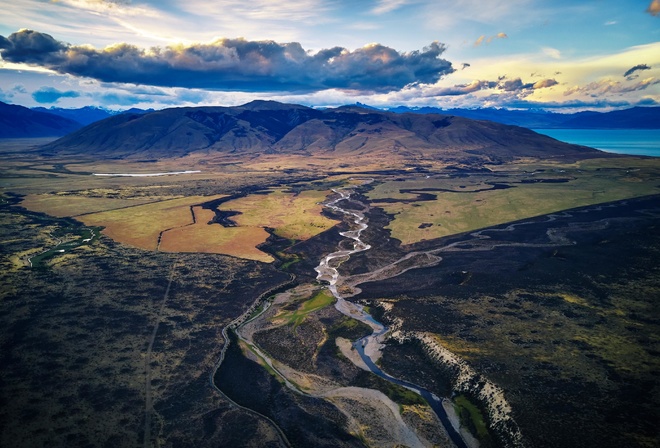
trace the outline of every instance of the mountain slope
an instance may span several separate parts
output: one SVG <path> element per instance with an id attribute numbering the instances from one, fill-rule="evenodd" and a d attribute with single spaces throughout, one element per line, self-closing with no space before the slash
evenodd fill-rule
<path id="1" fill-rule="evenodd" d="M 0 138 L 46 137 L 62 136 L 81 128 L 81 124 L 73 120 L 48 113 L 36 111 L 30 109 L 22 106 L 6 104 L 0 101 Z"/>
<path id="2" fill-rule="evenodd" d="M 179 157 L 194 153 L 234 155 L 285 154 L 337 156 L 378 156 L 417 160 L 434 159 L 498 163 L 520 157 L 580 157 L 599 154 L 597 150 L 563 143 L 524 128 L 437 114 L 400 114 L 351 106 L 322 110 L 270 101 L 256 101 L 239 107 L 213 107 L 173 108 L 140 115 L 129 114 L 117 115 L 93 124 L 43 147 L 44 154 L 91 155 L 108 158 L 164 158 Z"/>

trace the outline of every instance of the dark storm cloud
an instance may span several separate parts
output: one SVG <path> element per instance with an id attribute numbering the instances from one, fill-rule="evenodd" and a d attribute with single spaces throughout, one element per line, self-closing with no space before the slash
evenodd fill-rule
<path id="1" fill-rule="evenodd" d="M 352 51 L 339 47 L 324 49 L 314 54 L 305 51 L 299 43 L 279 43 L 271 41 L 249 41 L 242 39 L 220 39 L 207 44 L 181 45 L 145 50 L 129 44 L 118 44 L 100 50 L 87 46 L 76 46 L 59 42 L 49 35 L 29 30 L 22 30 L 5 38 L 0 36 L 0 54 L 5 61 L 26 63 L 47 68 L 60 73 L 88 77 L 103 81 L 174 87 L 187 87 L 226 90 L 267 91 L 316 91 L 331 88 L 364 91 L 386 92 L 400 89 L 408 84 L 436 82 L 442 76 L 454 71 L 451 62 L 440 58 L 445 49 L 444 43 L 434 42 L 420 51 L 400 52 L 379 44 L 372 44 Z"/>
<path id="2" fill-rule="evenodd" d="M 626 77 L 630 76 L 632 74 L 636 71 L 641 70 L 647 70 L 651 69 L 651 67 L 645 64 L 639 64 L 634 66 L 625 72 L 623 76 Z"/>
<path id="3" fill-rule="evenodd" d="M 76 98 L 80 96 L 80 93 L 73 91 L 61 91 L 57 89 L 49 87 L 42 87 L 42 88 L 32 93 L 32 96 L 35 101 L 42 104 L 49 103 L 56 103 L 59 99 L 64 98 Z"/>

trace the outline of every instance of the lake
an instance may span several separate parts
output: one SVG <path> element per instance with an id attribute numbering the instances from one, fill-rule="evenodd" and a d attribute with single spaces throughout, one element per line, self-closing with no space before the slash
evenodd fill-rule
<path id="1" fill-rule="evenodd" d="M 614 153 L 651 156 L 660 157 L 660 129 L 605 129 L 534 129 L 535 132 L 546 135 L 565 142 L 587 146 Z"/>

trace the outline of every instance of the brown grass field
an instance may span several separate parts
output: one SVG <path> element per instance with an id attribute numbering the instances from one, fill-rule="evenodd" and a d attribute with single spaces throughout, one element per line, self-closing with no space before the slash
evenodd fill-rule
<path id="1" fill-rule="evenodd" d="M 235 256 L 241 258 L 267 262 L 275 261 L 271 256 L 257 249 L 257 245 L 265 242 L 269 235 L 263 228 L 254 226 L 242 227 L 224 227 L 219 224 L 207 224 L 214 216 L 214 212 L 210 210 L 205 210 L 200 207 L 192 207 L 196 217 L 196 224 L 170 229 L 162 234 L 159 250 L 165 252 L 183 252 L 216 253 Z"/>
<path id="2" fill-rule="evenodd" d="M 307 190 L 296 194 L 276 190 L 266 195 L 254 194 L 221 204 L 220 209 L 227 211 L 238 211 L 242 214 L 232 217 L 237 227 L 224 227 L 218 224 L 207 224 L 213 217 L 213 212 L 196 207 L 192 208 L 196 217 L 196 224 L 171 229 L 163 233 L 159 250 L 169 252 L 202 252 L 217 253 L 266 262 L 274 261 L 271 256 L 259 250 L 257 246 L 265 242 L 269 236 L 264 227 L 274 228 L 277 235 L 293 240 L 306 240 L 332 227 L 336 222 L 321 216 L 322 206 L 318 204 L 326 198 L 328 191 Z"/>
<path id="3" fill-rule="evenodd" d="M 253 226 L 274 228 L 277 235 L 286 238 L 296 240 L 304 240 L 316 235 L 334 226 L 337 223 L 321 215 L 322 207 L 319 203 L 327 197 L 328 191 L 305 190 L 298 194 L 286 193 L 279 189 L 267 195 L 251 195 L 222 204 L 220 208 L 227 211 L 232 210 L 243 213 L 232 218 L 239 226 Z"/>
<path id="4" fill-rule="evenodd" d="M 215 195 L 213 196 L 194 196 L 151 203 L 133 207 L 113 210 L 81 216 L 77 218 L 89 226 L 105 226 L 103 233 L 110 237 L 114 240 L 147 250 L 157 250 L 158 236 L 162 231 L 190 224 L 193 222 L 191 210 L 191 206 L 223 197 L 225 195 Z"/>
<path id="5" fill-rule="evenodd" d="M 125 199 L 98 197 L 94 197 L 53 194 L 30 194 L 25 197 L 21 203 L 22 206 L 32 211 L 40 212 L 57 217 L 72 217 L 84 214 L 94 213 L 135 206 L 155 201 L 152 199 L 139 198 L 133 199 Z"/>

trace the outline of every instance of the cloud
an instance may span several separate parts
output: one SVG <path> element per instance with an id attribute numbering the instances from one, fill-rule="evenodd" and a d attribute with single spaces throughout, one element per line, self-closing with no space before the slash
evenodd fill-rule
<path id="1" fill-rule="evenodd" d="M 504 76 L 496 81 L 482 80 L 474 80 L 469 83 L 462 84 L 446 87 L 435 85 L 430 86 L 426 85 L 416 86 L 411 86 L 403 91 L 399 99 L 407 101 L 414 98 L 445 97 L 453 97 L 473 94 L 477 92 L 490 90 L 495 96 L 510 95 L 516 98 L 524 97 L 531 94 L 536 90 L 551 87 L 559 83 L 553 79 L 545 79 L 532 83 L 525 83 L 519 78 L 508 80 Z"/>
<path id="2" fill-rule="evenodd" d="M 19 84 L 15 84 L 9 91 L 5 91 L 0 87 L 0 101 L 5 101 L 3 102 L 9 101 L 14 98 L 18 94 L 25 94 L 28 92 L 23 85 Z"/>
<path id="3" fill-rule="evenodd" d="M 645 64 L 639 64 L 634 66 L 625 72 L 623 76 L 628 77 L 636 71 L 641 70 L 647 70 L 651 69 L 651 67 Z"/>
<path id="4" fill-rule="evenodd" d="M 548 88 L 559 84 L 556 80 L 552 79 L 542 79 L 544 80 L 540 80 L 533 84 L 532 88 L 535 89 Z"/>
<path id="5" fill-rule="evenodd" d="M 554 59 L 561 59 L 561 54 L 560 50 L 554 48 L 548 47 L 544 47 L 542 50 L 545 55 L 550 57 Z"/>
<path id="6" fill-rule="evenodd" d="M 321 0 L 281 0 L 277 1 L 269 0 L 225 0 L 219 1 L 197 0 L 188 0 L 184 2 L 177 2 L 177 7 L 186 12 L 201 17 L 213 17 L 219 19 L 225 17 L 231 20 L 254 20 L 305 21 L 306 23 L 319 21 L 323 21 L 333 3 Z M 400 0 L 401 4 L 406 0 Z M 387 0 L 382 1 L 388 4 Z"/>
<path id="7" fill-rule="evenodd" d="M 32 96 L 34 100 L 41 104 L 48 103 L 54 103 L 58 102 L 62 98 L 76 98 L 80 96 L 80 93 L 73 91 L 61 91 L 57 89 L 50 87 L 42 87 L 42 88 L 32 93 Z"/>
<path id="8" fill-rule="evenodd" d="M 379 0 L 378 5 L 371 10 L 372 13 L 378 15 L 388 13 L 399 8 L 407 3 L 407 0 Z"/>
<path id="9" fill-rule="evenodd" d="M 71 8 L 96 13 L 125 16 L 159 17 L 157 10 L 144 6 L 134 6 L 130 0 L 58 0 L 53 2 Z"/>
<path id="10" fill-rule="evenodd" d="M 428 90 L 425 94 L 425 96 L 453 96 L 464 95 L 478 91 L 496 87 L 498 83 L 494 82 L 480 80 L 476 80 L 468 84 L 457 85 L 450 87 L 439 88 Z"/>
<path id="11" fill-rule="evenodd" d="M 498 87 L 502 90 L 508 92 L 518 92 L 526 90 L 534 90 L 551 87 L 556 85 L 559 83 L 553 79 L 543 79 L 533 83 L 523 83 L 521 78 L 516 78 L 511 80 L 500 80 Z"/>
<path id="12" fill-rule="evenodd" d="M 645 11 L 654 16 L 656 16 L 660 15 L 660 0 L 653 0 L 647 9 L 648 10 Z"/>
<path id="13" fill-rule="evenodd" d="M 489 37 L 482 35 L 475 41 L 474 46 L 477 47 L 481 45 L 483 43 L 489 44 L 495 39 L 499 39 L 508 38 L 507 34 L 501 32 L 497 34 Z"/>
<path id="14" fill-rule="evenodd" d="M 620 82 L 609 79 L 605 79 L 589 83 L 583 86 L 575 86 L 567 90 L 562 94 L 565 96 L 569 96 L 575 94 L 586 94 L 592 97 L 596 97 L 607 94 L 621 94 L 641 91 L 646 89 L 651 86 L 660 84 L 660 80 L 651 77 L 633 84 L 623 84 Z"/>
<path id="15" fill-rule="evenodd" d="M 445 45 L 436 41 L 420 51 L 403 52 L 378 44 L 371 44 L 353 51 L 340 47 L 323 49 L 313 54 L 307 51 L 298 43 L 279 43 L 272 41 L 250 41 L 243 39 L 218 39 L 210 43 L 156 47 L 146 50 L 124 43 L 112 45 L 101 50 L 89 46 L 65 44 L 56 40 L 50 35 L 30 30 L 21 30 L 5 38 L 0 35 L 0 54 L 5 61 L 43 67 L 60 73 L 92 78 L 102 81 L 173 87 L 207 88 L 221 90 L 266 91 L 314 91 L 333 88 L 361 91 L 383 92 L 397 90 L 409 84 L 420 83 L 435 83 L 444 75 L 454 72 L 451 62 L 440 58 L 446 49 Z"/>

